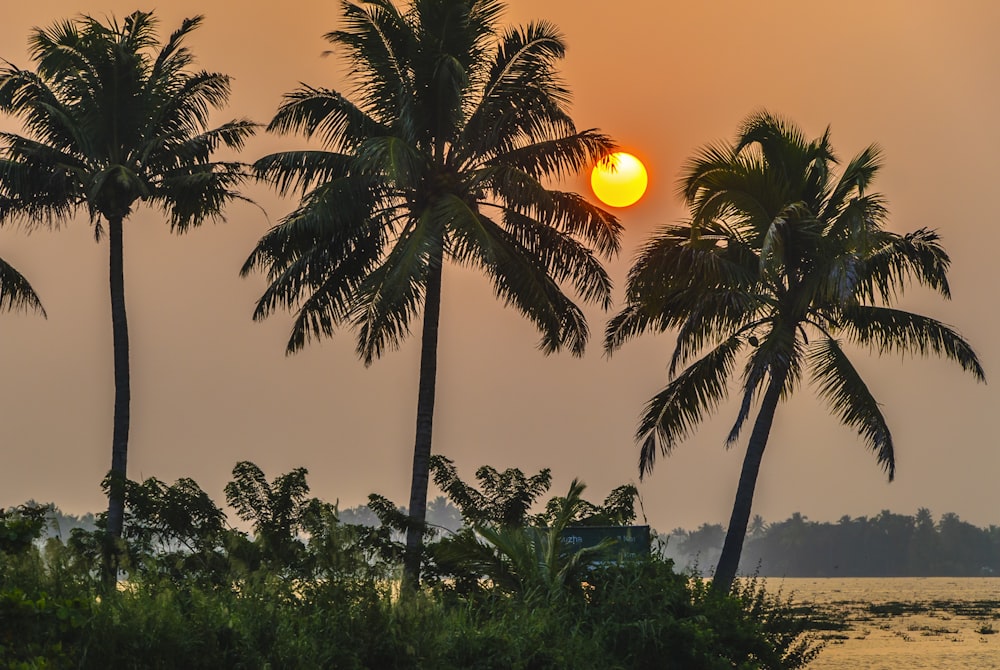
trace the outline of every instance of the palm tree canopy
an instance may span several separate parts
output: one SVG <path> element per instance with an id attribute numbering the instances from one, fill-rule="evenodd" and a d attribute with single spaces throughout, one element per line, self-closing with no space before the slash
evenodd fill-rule
<path id="1" fill-rule="evenodd" d="M 7 63 L 0 71 L 0 111 L 20 117 L 28 134 L 0 133 L 0 223 L 18 219 L 28 225 L 59 222 L 85 205 L 99 235 L 101 219 L 126 218 L 137 201 L 145 201 L 168 213 L 171 228 L 181 231 L 221 215 L 223 204 L 239 196 L 233 189 L 246 175 L 238 163 L 212 161 L 211 155 L 220 147 L 239 149 L 256 128 L 249 120 L 233 121 L 208 130 L 209 113 L 229 99 L 230 81 L 226 75 L 189 69 L 194 57 L 183 44 L 184 38 L 202 22 L 201 16 L 185 20 L 162 46 L 157 40 L 153 14 L 135 11 L 120 24 L 113 19 L 108 26 L 88 16 L 60 22 L 47 29 L 35 28 L 30 39 L 30 51 L 38 71 L 23 70 Z"/>
<path id="2" fill-rule="evenodd" d="M 640 473 L 649 472 L 658 452 L 666 454 L 727 396 L 727 384 L 745 355 L 741 379 L 742 403 L 727 443 L 733 444 L 769 379 L 782 379 L 782 396 L 789 395 L 807 372 L 820 395 L 844 424 L 857 430 L 892 480 L 895 468 L 893 442 L 880 407 L 842 347 L 844 341 L 879 353 L 936 354 L 954 361 L 981 382 L 985 374 L 971 346 L 948 325 L 892 307 L 907 287 L 917 283 L 950 298 L 946 274 L 950 261 L 935 231 L 924 229 L 901 235 L 885 229 L 887 211 L 883 197 L 868 190 L 880 167 L 880 150 L 871 145 L 846 164 L 838 177 L 833 172 L 839 162 L 830 145 L 830 130 L 810 142 L 795 125 L 763 111 L 746 119 L 735 143 L 706 147 L 686 164 L 679 188 L 692 216 L 687 222 L 661 227 L 641 250 L 629 274 L 625 307 L 607 325 L 605 345 L 609 353 L 642 332 L 677 330 L 667 386 L 647 404 L 636 435 L 641 444 Z"/>
<path id="3" fill-rule="evenodd" d="M 423 302 L 428 272 L 446 259 L 479 269 L 490 278 L 497 296 L 529 318 L 541 332 L 541 349 L 549 353 L 564 347 L 580 355 L 589 334 L 582 310 L 564 294 L 561 285 L 570 285 L 581 298 L 609 307 L 611 283 L 598 258 L 618 251 L 621 228 L 615 217 L 573 193 L 548 188 L 550 180 L 578 172 L 613 149 L 610 139 L 595 130 L 577 131 L 567 112 L 568 93 L 554 70 L 566 47 L 555 27 L 543 21 L 501 31 L 496 26 L 503 4 L 495 0 L 416 0 L 403 11 L 387 0 L 343 1 L 343 29 L 325 35 L 352 71 L 349 92 L 305 86 L 288 94 L 268 129 L 280 133 L 296 132 L 321 141 L 322 149 L 276 153 L 256 161 L 256 171 L 283 192 L 301 192 L 301 204 L 259 241 L 242 271 L 264 270 L 270 282 L 253 315 L 260 320 L 279 307 L 297 311 L 287 351 L 297 351 L 310 338 L 330 335 L 345 324 L 358 330 L 358 353 L 367 364 L 403 340 Z"/>

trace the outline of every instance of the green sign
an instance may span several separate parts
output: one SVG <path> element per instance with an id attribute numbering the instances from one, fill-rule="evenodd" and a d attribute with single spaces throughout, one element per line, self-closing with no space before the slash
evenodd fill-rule
<path id="1" fill-rule="evenodd" d="M 581 526 L 565 528 L 560 535 L 560 540 L 567 549 L 576 550 L 598 546 L 603 540 L 610 539 L 614 541 L 600 558 L 607 560 L 618 560 L 632 558 L 637 558 L 649 555 L 651 543 L 650 528 L 647 524 L 643 526 Z"/>

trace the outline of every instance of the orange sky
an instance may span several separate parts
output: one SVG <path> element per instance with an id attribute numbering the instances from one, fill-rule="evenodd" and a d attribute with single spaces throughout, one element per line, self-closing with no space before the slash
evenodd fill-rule
<path id="1" fill-rule="evenodd" d="M 515 0 L 506 17 L 514 23 L 542 17 L 560 25 L 570 46 L 563 73 L 575 95 L 574 116 L 580 127 L 600 127 L 646 163 L 651 181 L 645 200 L 621 213 L 627 229 L 621 256 L 608 267 L 619 288 L 635 251 L 652 228 L 685 216 L 673 187 L 684 159 L 706 142 L 731 138 L 747 113 L 762 107 L 793 119 L 812 137 L 832 125 L 834 145 L 844 160 L 874 141 L 884 148 L 885 168 L 875 187 L 888 197 L 894 231 L 937 227 L 953 260 L 951 303 L 915 292 L 903 304 L 956 326 L 977 349 L 991 379 L 997 374 L 997 285 L 1000 229 L 992 202 L 1000 172 L 1000 99 L 996 83 L 1000 46 L 991 33 L 1000 22 L 1000 6 L 993 2 L 914 3 L 903 1 L 677 3 Z M 418 336 L 366 370 L 356 359 L 349 331 L 289 358 L 282 353 L 291 318 L 280 314 L 259 325 L 249 321 L 263 278 L 239 279 L 237 271 L 259 236 L 293 206 L 258 186 L 247 190 L 266 212 L 242 203 L 229 209 L 227 223 L 172 237 L 156 212 L 139 211 L 125 228 L 126 290 L 132 348 L 133 391 L 130 477 L 194 478 L 219 501 L 234 462 L 249 458 L 272 476 L 305 465 L 315 494 L 351 507 L 375 491 L 403 504 L 407 498 L 414 425 Z M 644 336 L 607 361 L 599 348 L 606 315 L 591 309 L 592 346 L 584 359 L 539 354 L 532 326 L 495 300 L 485 279 L 451 266 L 445 272 L 434 449 L 455 459 L 464 477 L 483 463 L 532 471 L 551 466 L 560 494 L 574 476 L 587 482 L 593 499 L 638 476 L 632 433 L 639 410 L 664 382 L 671 339 Z M 943 361 L 856 358 L 894 431 L 898 477 L 890 486 L 859 439 L 830 416 L 807 386 L 780 408 L 759 481 L 754 511 L 773 521 L 799 511 L 818 521 L 928 506 L 936 515 L 950 510 L 977 524 L 1000 523 L 1000 465 L 993 421 L 1000 403 L 996 384 L 984 387 Z M 98 483 L 109 466 L 112 404 L 111 343 L 105 244 L 96 244 L 85 219 L 53 232 L 0 231 L 0 255 L 31 279 L 50 317 L 0 314 L 0 507 L 35 498 L 77 513 L 104 508 Z M 319 57 L 327 46 L 320 35 L 336 26 L 336 2 L 305 0 L 289 3 L 243 3 L 240 15 L 222 0 L 174 0 L 158 12 L 164 36 L 186 16 L 203 12 L 207 20 L 190 41 L 203 67 L 235 77 L 232 104 L 217 120 L 246 116 L 266 123 L 284 93 L 299 83 L 339 87 L 336 59 Z M 728 405 L 639 485 L 649 522 L 661 530 L 728 520 L 744 447 L 722 448 L 735 407 Z M 80 12 L 124 15 L 136 8 L 130 3 L 48 0 L 5 7 L 0 29 L 0 57 L 25 67 L 28 30 Z M 295 139 L 262 136 L 249 143 L 245 160 L 294 145 Z M 568 186 L 591 195 L 584 175 Z"/>

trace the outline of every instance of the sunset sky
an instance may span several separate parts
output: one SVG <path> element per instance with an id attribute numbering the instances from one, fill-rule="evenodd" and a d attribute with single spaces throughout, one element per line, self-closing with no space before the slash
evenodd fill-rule
<path id="1" fill-rule="evenodd" d="M 807 384 L 778 411 L 758 484 L 754 511 L 774 522 L 798 511 L 817 521 L 929 507 L 935 515 L 951 511 L 978 525 L 1000 524 L 1000 459 L 994 422 L 999 410 L 1000 216 L 992 203 L 1000 176 L 999 4 L 990 0 L 943 3 L 849 0 L 834 4 L 798 0 L 610 3 L 593 0 L 511 1 L 506 22 L 548 19 L 560 27 L 570 48 L 561 72 L 574 94 L 573 115 L 579 128 L 599 127 L 647 165 L 650 189 L 638 205 L 618 211 L 626 230 L 620 256 L 609 264 L 618 309 L 629 262 L 652 229 L 686 216 L 674 187 L 684 160 L 705 143 L 731 139 L 748 113 L 764 108 L 795 121 L 812 138 L 831 126 L 833 145 L 844 162 L 872 142 L 884 148 L 884 169 L 873 187 L 888 198 L 892 231 L 937 228 L 952 259 L 952 302 L 915 290 L 901 304 L 955 326 L 977 350 L 992 385 L 980 385 L 951 362 L 855 354 L 855 361 L 884 410 L 896 443 L 896 481 L 890 484 L 856 434 L 840 426 Z M 132 408 L 129 472 L 131 479 L 192 477 L 218 501 L 236 461 L 253 460 L 271 477 L 305 465 L 314 494 L 345 507 L 362 503 L 374 491 L 404 505 L 408 498 L 416 403 L 419 333 L 367 369 L 357 360 L 350 330 L 287 358 L 283 352 L 292 317 L 283 312 L 257 324 L 249 316 L 266 283 L 260 275 L 241 280 L 237 272 L 258 238 L 295 204 L 256 184 L 245 191 L 260 207 L 240 203 L 227 210 L 227 222 L 175 236 L 157 212 L 141 208 L 125 227 L 126 296 L 131 340 Z M 726 452 L 723 442 L 737 410 L 731 402 L 639 484 L 634 429 L 642 405 L 665 384 L 672 337 L 642 336 L 607 360 L 601 347 L 607 314 L 590 308 L 591 344 L 584 358 L 540 354 L 533 326 L 496 300 L 486 279 L 451 265 L 445 272 L 433 451 L 452 457 L 467 480 L 481 463 L 533 471 L 552 467 L 557 494 L 576 476 L 588 484 L 587 498 L 600 499 L 620 483 L 637 482 L 648 522 L 662 531 L 709 522 L 727 523 L 746 442 Z M 0 508 L 34 498 L 76 513 L 105 509 L 99 482 L 110 466 L 113 391 L 106 241 L 97 244 L 85 217 L 52 231 L 0 230 L 0 256 L 29 277 L 49 316 L 0 313 Z M 164 39 L 185 17 L 203 13 L 207 20 L 189 39 L 200 67 L 233 75 L 232 103 L 215 120 L 243 117 L 267 123 L 284 94 L 302 83 L 344 89 L 342 73 L 321 35 L 337 27 L 339 3 L 326 0 L 233 3 L 220 0 L 173 0 L 156 11 Z M 123 16 L 140 7 L 119 1 L 43 0 L 6 6 L 0 28 L 0 57 L 26 68 L 28 31 L 80 13 Z M 302 145 L 301 138 L 260 135 L 248 144 L 243 160 Z M 592 197 L 587 174 L 561 185 Z M 0 117 L 0 129 L 20 129 L 16 120 Z"/>

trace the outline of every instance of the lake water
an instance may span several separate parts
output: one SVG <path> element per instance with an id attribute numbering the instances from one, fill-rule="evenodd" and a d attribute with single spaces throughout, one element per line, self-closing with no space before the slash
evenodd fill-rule
<path id="1" fill-rule="evenodd" d="M 1000 669 L 1000 577 L 983 578 L 853 578 L 849 579 L 769 578 L 766 583 L 768 590 L 792 596 L 794 606 L 810 606 L 831 624 L 830 629 L 817 633 L 828 641 L 819 657 L 809 666 L 810 670 L 936 670 L 958 668 L 981 669 Z"/>

